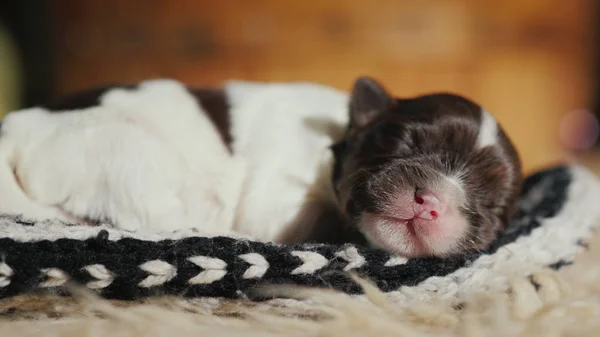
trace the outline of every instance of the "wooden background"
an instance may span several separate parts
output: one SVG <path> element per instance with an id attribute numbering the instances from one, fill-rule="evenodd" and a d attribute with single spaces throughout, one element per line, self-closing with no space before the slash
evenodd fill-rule
<path id="1" fill-rule="evenodd" d="M 358 75 L 370 75 L 379 79 L 397 95 L 413 95 L 429 91 L 454 91 L 475 99 L 497 116 L 517 145 L 524 159 L 526 172 L 567 156 L 557 136 L 560 117 L 571 110 L 589 107 L 592 87 L 591 68 L 591 49 L 594 0 L 328 0 L 324 1 L 244 0 L 85 0 L 53 0 L 53 16 L 56 36 L 57 92 L 64 93 L 107 82 L 129 82 L 155 77 L 172 77 L 190 84 L 217 85 L 224 79 L 241 79 L 267 81 L 315 81 L 347 90 Z"/>

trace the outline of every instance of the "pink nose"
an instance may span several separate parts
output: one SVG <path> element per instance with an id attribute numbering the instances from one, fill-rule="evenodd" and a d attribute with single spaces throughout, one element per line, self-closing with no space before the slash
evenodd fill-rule
<path id="1" fill-rule="evenodd" d="M 430 191 L 424 189 L 420 189 L 415 192 L 414 199 L 415 202 L 414 205 L 415 218 L 418 218 L 426 220 L 434 220 L 443 215 L 446 211 L 446 206 L 435 194 Z"/>

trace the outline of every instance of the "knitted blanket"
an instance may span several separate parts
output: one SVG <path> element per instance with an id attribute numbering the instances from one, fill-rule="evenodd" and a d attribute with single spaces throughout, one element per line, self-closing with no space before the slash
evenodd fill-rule
<path id="1" fill-rule="evenodd" d="M 133 300 L 158 295 L 173 295 L 191 298 L 204 297 L 246 298 L 252 296 L 254 287 L 267 284 L 286 284 L 328 287 L 352 294 L 359 294 L 361 289 L 350 276 L 352 272 L 369 279 L 398 302 L 406 305 L 435 296 L 457 301 L 472 292 L 507 288 L 508 280 L 503 276 L 508 270 L 520 275 L 526 275 L 541 267 L 559 268 L 570 263 L 585 245 L 585 240 L 600 219 L 600 182 L 592 173 L 578 166 L 556 166 L 533 174 L 526 179 L 516 216 L 511 221 L 506 232 L 495 241 L 488 250 L 449 258 L 420 258 L 408 259 L 390 254 L 382 250 L 361 248 L 350 244 L 340 246 L 310 244 L 287 246 L 230 237 L 207 237 L 191 230 L 173 233 L 167 237 L 149 234 L 133 234 L 102 225 L 91 227 L 75 226 L 54 222 L 32 223 L 18 217 L 0 216 L 0 298 L 31 292 L 49 291 L 60 294 L 70 282 L 82 285 L 109 299 Z"/>

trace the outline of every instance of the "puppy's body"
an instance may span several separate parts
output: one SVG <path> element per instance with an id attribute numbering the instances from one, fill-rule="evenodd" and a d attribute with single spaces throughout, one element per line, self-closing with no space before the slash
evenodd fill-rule
<path id="1" fill-rule="evenodd" d="M 0 211 L 40 220 L 56 217 L 71 222 L 84 223 L 88 220 L 104 220 L 127 230 L 169 231 L 193 226 L 210 235 L 240 233 L 259 240 L 295 243 L 310 241 L 329 242 L 361 241 L 366 238 L 371 244 L 405 255 L 446 255 L 468 249 L 482 249 L 500 232 L 513 210 L 520 181 L 520 164 L 513 148 L 491 115 L 472 103 L 455 95 L 434 95 L 395 101 L 369 79 L 358 79 L 351 95 L 325 86 L 306 83 L 284 83 L 268 84 L 231 81 L 218 90 L 187 88 L 171 80 L 157 80 L 130 87 L 112 87 L 84 92 L 43 108 L 28 109 L 8 115 L 2 124 L 0 179 Z M 482 161 L 471 161 L 467 157 L 454 153 L 481 152 Z M 451 123 L 463 120 L 466 130 Z M 411 164 L 410 159 L 419 158 L 421 166 Z M 472 179 L 459 175 L 466 172 L 475 175 Z M 414 106 L 409 114 L 403 106 Z M 492 195 L 481 194 L 486 188 Z"/>
<path id="2" fill-rule="evenodd" d="M 80 222 L 84 219 L 105 220 L 127 230 L 171 231 L 182 228 L 197 227 L 210 234 L 224 234 L 234 231 L 263 240 L 275 240 L 296 218 L 306 199 L 306 193 L 328 173 L 320 168 L 332 161 L 327 147 L 342 134 L 346 118 L 346 95 L 333 89 L 311 84 L 257 84 L 242 82 L 227 82 L 220 93 L 201 90 L 190 91 L 179 83 L 167 80 L 143 82 L 139 87 L 124 88 L 114 87 L 90 92 L 50 105 L 48 109 L 34 108 L 10 114 L 3 121 L 0 145 L 24 192 L 19 202 L 0 202 L 1 212 L 19 214 L 38 220 L 56 217 L 72 222 Z M 9 199 L 19 192 L 13 187 L 13 193 L 0 195 Z M 229 109 L 223 109 L 217 94 Z"/>

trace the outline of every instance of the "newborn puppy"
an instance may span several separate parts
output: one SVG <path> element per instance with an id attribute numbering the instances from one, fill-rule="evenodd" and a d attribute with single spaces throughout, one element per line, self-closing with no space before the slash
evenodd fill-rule
<path id="1" fill-rule="evenodd" d="M 410 99 L 395 99 L 371 78 L 358 78 L 351 94 L 314 83 L 255 83 L 231 80 L 218 89 L 191 88 L 172 80 L 151 80 L 136 85 L 107 87 L 75 94 L 49 106 L 16 111 L 4 118 L 0 132 L 0 213 L 20 214 L 33 220 L 56 218 L 72 223 L 107 222 L 123 230 L 162 232 L 195 228 L 210 236 L 240 234 L 258 240 L 294 244 L 309 242 L 361 243 L 366 239 L 373 245 L 405 256 L 444 255 L 486 248 L 504 227 L 514 211 L 522 177 L 517 152 L 492 116 L 465 98 L 448 94 L 433 94 Z"/>
<path id="2" fill-rule="evenodd" d="M 456 95 L 441 93 L 425 95 L 414 98 L 398 99 L 391 96 L 374 79 L 360 78 L 355 84 L 350 100 L 349 112 L 350 120 L 344 139 L 332 147 L 335 157 L 333 182 L 340 209 L 359 229 L 371 244 L 408 257 L 430 255 L 441 256 L 486 248 L 505 227 L 515 210 L 522 182 L 521 165 L 517 152 L 507 136 L 492 116 L 472 101 Z"/>

